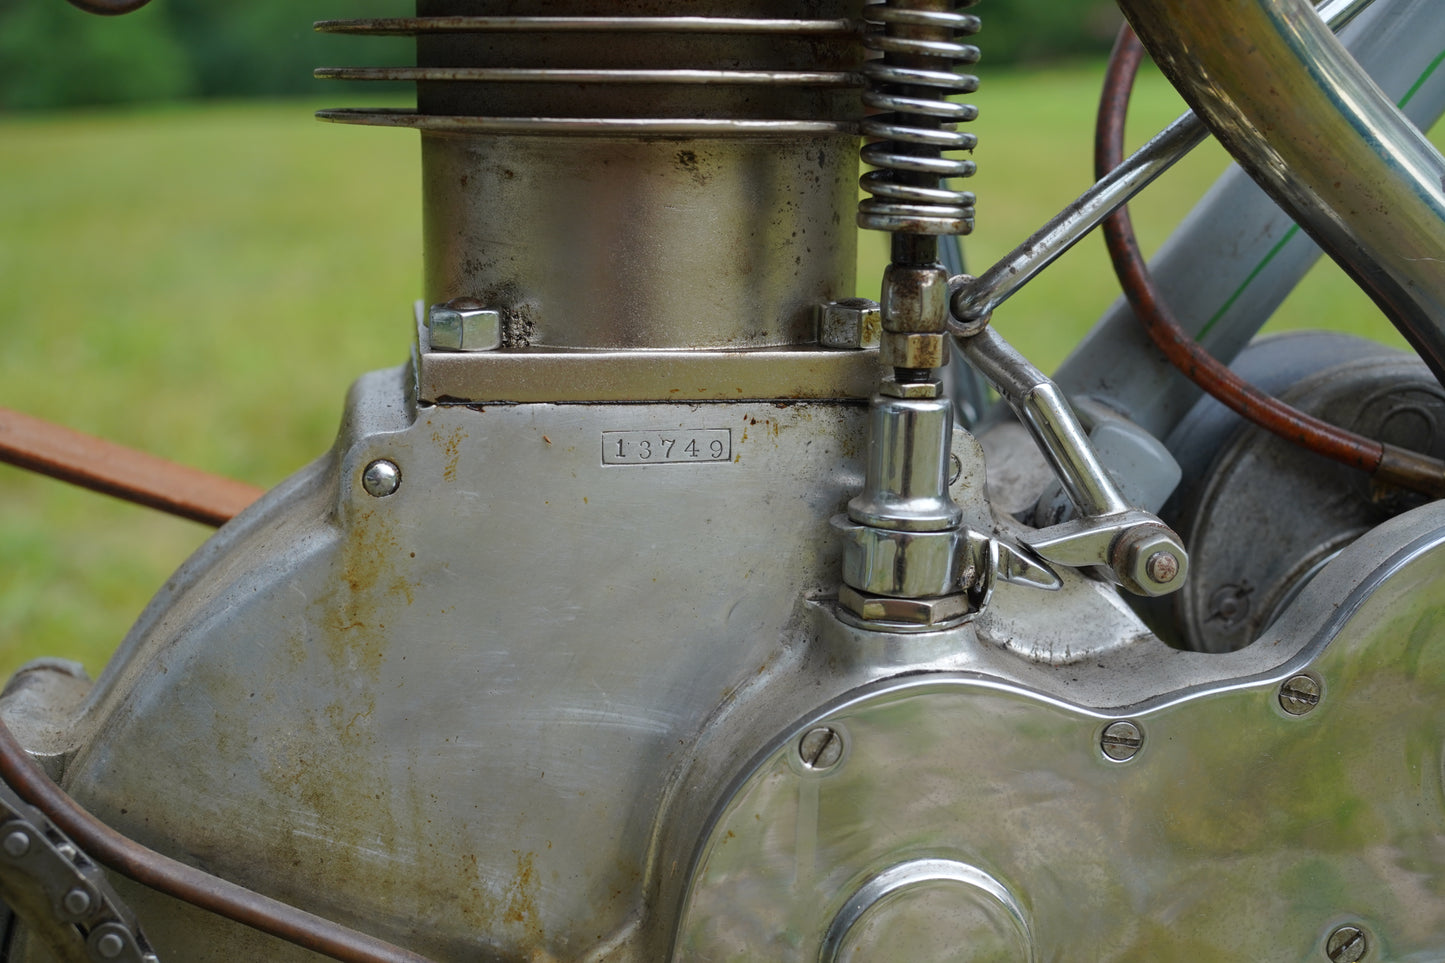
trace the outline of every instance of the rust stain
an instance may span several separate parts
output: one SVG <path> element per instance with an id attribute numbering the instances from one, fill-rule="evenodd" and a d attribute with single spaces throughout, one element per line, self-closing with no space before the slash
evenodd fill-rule
<path id="1" fill-rule="evenodd" d="M 456 428 L 444 437 L 440 431 L 432 431 L 431 440 L 443 449 L 445 460 L 443 470 L 443 480 L 447 482 L 455 482 L 461 451 L 461 443 L 468 437 L 462 428 Z"/>

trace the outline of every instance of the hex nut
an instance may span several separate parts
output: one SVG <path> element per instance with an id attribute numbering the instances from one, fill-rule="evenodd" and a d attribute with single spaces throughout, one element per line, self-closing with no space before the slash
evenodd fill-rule
<path id="1" fill-rule="evenodd" d="M 891 623 L 922 628 L 946 627 L 970 613 L 971 606 L 966 594 L 961 593 L 923 598 L 903 598 L 871 595 L 861 592 L 845 584 L 839 588 L 839 604 L 859 618 L 870 622 Z"/>
<path id="2" fill-rule="evenodd" d="M 819 342 L 823 347 L 856 350 L 878 346 L 881 331 L 881 317 L 879 304 L 859 297 L 826 303 L 820 310 Z"/>
<path id="3" fill-rule="evenodd" d="M 1187 572 L 1187 556 L 1183 553 L 1176 536 L 1165 527 L 1161 526 L 1130 533 L 1122 537 L 1111 552 L 1114 570 L 1129 591 L 1149 597 L 1154 597 L 1170 593 L 1182 586 Z"/>
<path id="4" fill-rule="evenodd" d="M 880 363 L 886 366 L 906 368 L 940 368 L 947 362 L 947 347 L 945 334 L 919 333 L 893 333 L 885 330 L 880 341 Z"/>
<path id="5" fill-rule="evenodd" d="M 500 311 L 487 308 L 473 299 L 457 298 L 442 304 L 432 305 L 428 312 L 427 325 L 430 350 L 471 352 L 494 350 L 502 344 L 502 319 Z"/>
<path id="6" fill-rule="evenodd" d="M 1129 721 L 1117 721 L 1110 724 L 1104 729 L 1100 739 L 1100 749 L 1108 759 L 1118 762 L 1123 762 L 1133 758 L 1142 748 L 1144 738 L 1142 730 L 1136 723 Z"/>
<path id="7" fill-rule="evenodd" d="M 896 333 L 940 333 L 945 331 L 948 317 L 949 275 L 941 266 L 927 267 L 914 267 L 894 264 L 885 269 L 880 307 L 885 331 Z"/>
<path id="8" fill-rule="evenodd" d="M 369 495 L 379 498 L 394 494 L 399 488 L 401 481 L 401 473 L 398 465 L 387 459 L 375 459 L 367 465 L 362 476 L 362 487 Z"/>
<path id="9" fill-rule="evenodd" d="M 916 382 L 898 382 L 894 377 L 885 377 L 880 384 L 879 393 L 886 397 L 901 399 L 915 399 L 932 400 L 942 397 L 943 388 L 941 382 L 935 379 Z"/>

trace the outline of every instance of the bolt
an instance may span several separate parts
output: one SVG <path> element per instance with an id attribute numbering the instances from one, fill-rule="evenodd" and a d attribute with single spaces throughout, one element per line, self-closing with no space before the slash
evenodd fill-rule
<path id="1" fill-rule="evenodd" d="M 118 957 L 124 952 L 126 945 L 124 938 L 114 931 L 104 933 L 95 941 L 95 949 L 98 955 L 105 959 L 113 959 Z"/>
<path id="2" fill-rule="evenodd" d="M 1326 952 L 1333 963 L 1355 963 L 1364 957 L 1368 949 L 1368 943 L 1364 932 L 1358 927 L 1351 925 L 1344 925 L 1334 930 L 1328 938 Z"/>
<path id="3" fill-rule="evenodd" d="M 1301 674 L 1290 678 L 1283 683 L 1279 692 L 1279 701 L 1282 708 L 1291 715 L 1304 715 L 1314 709 L 1319 702 L 1320 694 L 1320 685 L 1313 677 Z"/>
<path id="4" fill-rule="evenodd" d="M 1179 587 L 1187 573 L 1187 558 L 1176 536 L 1163 525 L 1146 524 L 1134 526 L 1117 538 L 1110 550 L 1109 564 L 1124 587 L 1132 593 L 1152 597 L 1167 594 Z"/>
<path id="5" fill-rule="evenodd" d="M 393 462 L 386 459 L 377 459 L 368 464 L 364 471 L 362 478 L 363 487 L 368 494 L 378 498 L 389 496 L 398 490 L 401 480 L 400 468 Z"/>
<path id="6" fill-rule="evenodd" d="M 838 731 L 830 727 L 821 726 L 811 730 L 803 736 L 799 744 L 799 753 L 803 763 L 809 769 L 823 771 L 833 768 L 840 761 L 843 750 L 843 739 Z"/>
<path id="7" fill-rule="evenodd" d="M 74 916 L 82 916 L 90 909 L 92 902 L 90 894 L 80 887 L 68 891 L 64 896 L 62 901 L 65 909 Z"/>
<path id="8" fill-rule="evenodd" d="M 1179 573 L 1179 564 L 1177 558 L 1169 552 L 1159 551 L 1150 556 L 1146 564 L 1146 571 L 1149 578 L 1160 585 L 1171 583 Z"/>
<path id="9" fill-rule="evenodd" d="M 1133 758 L 1143 745 L 1143 732 L 1135 723 L 1127 721 L 1118 721 L 1107 726 L 1102 734 L 1100 743 L 1103 753 L 1111 760 L 1122 762 Z"/>
<path id="10" fill-rule="evenodd" d="M 859 349 L 878 346 L 881 325 L 879 305 L 867 299 L 853 298 L 822 305 L 819 329 L 819 341 L 822 346 L 832 348 Z"/>

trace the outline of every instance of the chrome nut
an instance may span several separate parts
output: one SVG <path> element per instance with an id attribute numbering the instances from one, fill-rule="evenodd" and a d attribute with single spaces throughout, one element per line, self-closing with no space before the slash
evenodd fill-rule
<path id="1" fill-rule="evenodd" d="M 886 268 L 882 286 L 881 309 L 884 330 L 890 332 L 917 333 L 940 333 L 945 331 L 948 315 L 949 275 L 942 267 L 911 267 L 893 264 Z"/>
<path id="2" fill-rule="evenodd" d="M 457 298 L 442 304 L 434 305 L 429 309 L 427 323 L 430 349 L 440 351 L 491 351 L 501 346 L 502 319 L 499 311 L 485 307 L 473 299 Z"/>
<path id="3" fill-rule="evenodd" d="M 822 306 L 819 329 L 819 343 L 824 347 L 844 349 L 860 349 L 878 346 L 881 329 L 881 317 L 879 305 L 871 300 L 860 298 L 852 298 L 828 303 Z"/>
<path id="4" fill-rule="evenodd" d="M 871 622 L 902 625 L 912 628 L 940 628 L 954 624 L 972 611 L 967 595 L 962 593 L 924 598 L 900 598 L 868 595 L 846 585 L 839 588 L 839 604 L 858 618 Z"/>
<path id="5" fill-rule="evenodd" d="M 880 363 L 886 366 L 906 368 L 939 368 L 945 365 L 948 357 L 947 352 L 946 336 L 942 334 L 896 333 L 884 331 L 880 344 Z"/>

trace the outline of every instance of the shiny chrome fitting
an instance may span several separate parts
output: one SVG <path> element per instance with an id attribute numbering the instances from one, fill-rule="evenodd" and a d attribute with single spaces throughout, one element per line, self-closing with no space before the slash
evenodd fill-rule
<path id="1" fill-rule="evenodd" d="M 911 532 L 887 530 L 853 523 L 845 516 L 839 515 L 831 523 L 846 535 L 843 554 L 842 580 L 845 585 L 875 595 L 915 599 L 949 594 L 959 590 L 962 573 L 961 530 L 934 532 Z"/>
<path id="2" fill-rule="evenodd" d="M 915 630 L 923 628 L 936 629 L 948 628 L 959 623 L 973 611 L 967 596 L 961 593 L 927 598 L 900 598 L 876 596 L 860 592 L 844 584 L 839 591 L 839 603 L 842 608 L 865 622 L 887 626 L 891 625 Z"/>
<path id="3" fill-rule="evenodd" d="M 428 311 L 427 324 L 430 350 L 439 351 L 491 351 L 501 346 L 502 319 L 499 311 L 486 308 L 471 298 L 457 298 L 442 304 L 433 305 Z"/>
<path id="4" fill-rule="evenodd" d="M 939 368 L 944 366 L 948 360 L 946 336 L 942 334 L 922 333 L 898 333 L 885 330 L 880 341 L 880 363 L 886 366 L 906 368 Z"/>
<path id="5" fill-rule="evenodd" d="M 881 309 L 884 330 L 888 332 L 919 333 L 940 333 L 945 331 L 948 317 L 948 272 L 940 266 L 920 267 L 892 264 L 885 269 L 882 288 Z"/>
<path id="6" fill-rule="evenodd" d="M 962 512 L 949 495 L 951 423 L 951 400 L 945 397 L 928 399 L 896 398 L 880 394 L 873 397 L 869 414 L 869 437 L 864 490 L 848 503 L 847 515 L 854 523 L 883 529 L 916 532 L 939 532 L 955 529 L 961 524 Z"/>
<path id="7" fill-rule="evenodd" d="M 843 349 L 863 349 L 877 346 L 881 335 L 881 317 L 879 304 L 859 297 L 826 303 L 820 307 L 819 342 L 823 347 Z"/>

